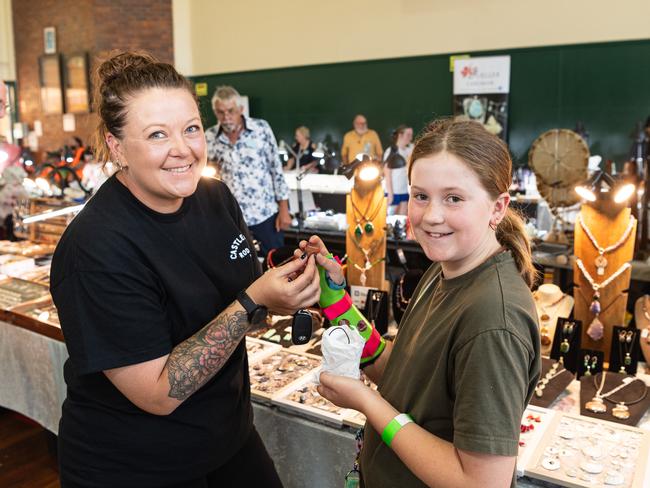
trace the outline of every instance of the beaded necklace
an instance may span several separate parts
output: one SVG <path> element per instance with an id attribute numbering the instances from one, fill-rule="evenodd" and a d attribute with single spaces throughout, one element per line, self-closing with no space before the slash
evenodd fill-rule
<path id="1" fill-rule="evenodd" d="M 605 269 L 608 265 L 608 261 L 603 254 L 609 253 L 617 249 L 624 244 L 630 235 L 635 223 L 635 218 L 631 215 L 627 228 L 619 239 L 612 245 L 603 248 L 597 241 L 595 237 L 580 215 L 578 215 L 577 220 L 593 245 L 598 251 L 599 255 L 595 258 L 594 263 L 597 269 L 597 274 L 601 276 L 605 274 Z"/>

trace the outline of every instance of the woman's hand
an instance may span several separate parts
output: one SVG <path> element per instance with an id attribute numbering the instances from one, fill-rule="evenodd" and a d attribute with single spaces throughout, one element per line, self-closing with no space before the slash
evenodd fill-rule
<path id="1" fill-rule="evenodd" d="M 334 260 L 326 257 L 329 253 L 321 238 L 316 235 L 312 235 L 309 239 L 309 241 L 302 240 L 299 244 L 300 250 L 296 250 L 293 254 L 299 257 L 309 250 L 318 250 L 316 253 L 316 262 L 325 269 L 331 281 L 336 284 L 341 284 L 345 281 L 345 276 L 342 268 L 340 264 Z"/>
<path id="2" fill-rule="evenodd" d="M 320 294 L 320 281 L 314 257 L 306 255 L 304 259 L 295 259 L 282 266 L 271 269 L 250 285 L 247 290 L 248 295 L 257 303 L 267 306 L 270 310 L 289 315 L 300 309 L 311 306 L 318 302 Z"/>
<path id="3" fill-rule="evenodd" d="M 328 373 L 320 373 L 320 384 L 317 388 L 319 394 L 341 408 L 350 408 L 363 413 L 367 412 L 372 402 L 382 398 L 380 394 L 376 391 L 367 386 L 360 380 Z"/>

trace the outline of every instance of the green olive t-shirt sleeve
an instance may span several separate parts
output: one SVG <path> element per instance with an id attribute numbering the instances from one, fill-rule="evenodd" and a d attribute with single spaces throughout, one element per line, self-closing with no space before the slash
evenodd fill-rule
<path id="1" fill-rule="evenodd" d="M 457 448 L 463 450 L 503 456 L 517 456 L 521 416 L 526 406 L 529 384 L 528 366 L 531 360 L 528 349 L 518 336 L 506 329 L 500 328 L 481 332 L 459 347 L 453 359 L 454 367 L 453 387 L 455 398 L 453 413 L 454 435 L 453 445 Z"/>

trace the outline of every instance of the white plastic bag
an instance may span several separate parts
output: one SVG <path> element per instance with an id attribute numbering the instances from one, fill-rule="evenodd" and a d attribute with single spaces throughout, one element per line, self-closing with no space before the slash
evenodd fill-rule
<path id="1" fill-rule="evenodd" d="M 322 372 L 326 372 L 356 379 L 360 379 L 360 369 L 359 364 L 365 341 L 356 328 L 350 328 L 348 325 L 329 327 L 323 334 L 321 345 L 323 360 Z"/>

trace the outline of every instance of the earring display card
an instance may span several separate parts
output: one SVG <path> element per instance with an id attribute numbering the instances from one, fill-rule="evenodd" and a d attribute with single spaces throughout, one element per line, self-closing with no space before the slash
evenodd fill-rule
<path id="1" fill-rule="evenodd" d="M 387 292 L 375 289 L 370 289 L 367 294 L 364 310 L 364 316 L 373 323 L 378 332 L 382 335 L 386 333 L 388 329 L 388 294 Z"/>
<path id="2" fill-rule="evenodd" d="M 551 424 L 556 412 L 548 409 L 529 405 L 526 409 L 522 417 L 516 468 L 517 477 L 524 476 L 526 466 L 530 464 L 537 447 L 549 425 Z"/>
<path id="3" fill-rule="evenodd" d="M 566 369 L 575 373 L 578 367 L 578 354 L 581 344 L 581 322 L 577 320 L 572 320 L 560 317 L 557 321 L 553 342 L 551 349 L 550 356 L 553 359 L 558 360 L 563 357 L 564 365 Z"/>
<path id="4" fill-rule="evenodd" d="M 647 386 L 641 378 L 634 381 L 634 377 L 623 374 L 608 372 L 602 372 L 591 377 L 583 376 L 580 381 L 580 411 L 581 415 L 632 426 L 636 426 L 650 406 L 650 398 L 647 393 Z M 596 413 L 586 408 L 588 403 L 593 404 L 594 400 L 600 405 L 602 412 Z M 601 401 L 595 400 L 596 392 L 600 389 L 599 396 L 604 397 Z M 606 374 L 604 384 L 602 381 L 602 373 Z"/>
<path id="5" fill-rule="evenodd" d="M 525 469 L 525 475 L 570 488 L 612 487 L 640 488 L 647 486 L 644 482 L 648 453 L 648 443 L 650 434 L 644 430 L 580 416 L 558 413 L 547 428 L 541 441 L 538 445 L 531 464 Z"/>
<path id="6" fill-rule="evenodd" d="M 627 328 L 616 326 L 613 329 L 610 356 L 609 370 L 613 372 L 618 372 L 631 375 L 635 375 L 637 371 L 639 354 L 639 341 L 640 335 L 638 329 Z"/>
<path id="7" fill-rule="evenodd" d="M 591 376 L 603 371 L 604 352 L 587 349 L 580 349 L 578 356 L 578 361 L 577 378 L 579 379 L 585 376 Z"/>
<path id="8" fill-rule="evenodd" d="M 535 392 L 529 404 L 541 407 L 548 407 L 557 399 L 559 395 L 563 393 L 574 378 L 574 374 L 556 361 L 550 359 L 542 358 L 542 371 Z"/>

